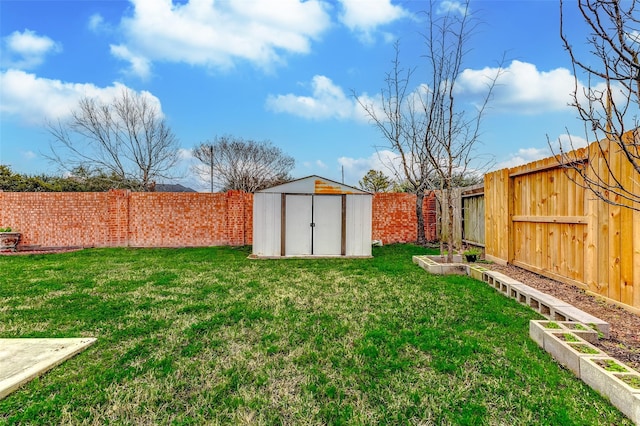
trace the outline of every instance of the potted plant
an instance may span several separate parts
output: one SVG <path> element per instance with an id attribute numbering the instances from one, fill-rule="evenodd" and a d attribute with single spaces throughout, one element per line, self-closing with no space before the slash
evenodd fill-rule
<path id="1" fill-rule="evenodd" d="M 15 232 L 9 227 L 0 228 L 0 251 L 16 251 L 17 246 L 20 240 L 21 235 L 19 232 Z"/>
<path id="2" fill-rule="evenodd" d="M 481 252 L 482 251 L 477 248 L 473 247 L 467 250 L 463 253 L 468 263 L 469 262 L 476 262 Z"/>

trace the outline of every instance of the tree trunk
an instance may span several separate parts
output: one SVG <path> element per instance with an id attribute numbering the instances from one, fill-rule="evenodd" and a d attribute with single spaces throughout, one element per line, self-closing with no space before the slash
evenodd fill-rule
<path id="1" fill-rule="evenodd" d="M 447 242 L 448 250 L 447 260 L 450 264 L 453 260 L 454 242 L 454 212 L 452 200 L 452 191 L 450 187 L 446 191 L 446 197 L 448 208 L 447 214 L 448 228 L 449 229 Z"/>
<path id="2" fill-rule="evenodd" d="M 424 222 L 423 205 L 424 197 L 425 195 L 423 191 L 418 191 L 416 194 L 416 206 L 417 228 L 417 241 L 416 241 L 418 245 L 426 245 L 425 225 Z"/>

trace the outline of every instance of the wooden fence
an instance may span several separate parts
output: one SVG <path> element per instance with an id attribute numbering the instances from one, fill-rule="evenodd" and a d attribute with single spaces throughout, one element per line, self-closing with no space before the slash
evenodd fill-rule
<path id="1" fill-rule="evenodd" d="M 640 313 L 640 212 L 603 202 L 571 180 L 581 181 L 573 170 L 561 167 L 555 156 L 522 166 L 501 170 L 485 175 L 485 228 L 486 232 L 485 251 L 487 258 L 499 262 L 507 262 L 531 271 L 583 288 L 588 292 L 605 298 L 636 313 Z M 574 152 L 579 158 L 591 158 L 588 168 L 595 178 L 597 174 L 606 179 L 603 166 L 606 162 L 613 167 L 618 178 L 635 192 L 640 194 L 640 182 L 632 180 L 635 172 L 618 150 L 609 149 L 608 142 L 600 142 L 604 152 L 603 156 L 595 143 L 588 147 L 589 156 L 585 156 L 586 150 Z"/>
<path id="2" fill-rule="evenodd" d="M 472 187 L 461 188 L 460 193 L 460 201 L 462 208 L 461 228 L 462 242 L 468 245 L 485 247 L 485 220 L 484 222 L 485 213 L 484 184 L 480 184 Z"/>
<path id="3" fill-rule="evenodd" d="M 454 218 L 453 225 L 453 237 L 454 247 L 461 248 L 465 245 L 484 247 L 485 243 L 484 200 L 484 184 L 477 185 L 459 188 L 453 188 L 451 198 Z M 437 212 L 437 219 L 438 227 L 437 234 L 439 239 L 445 239 L 449 232 L 446 218 L 448 214 L 449 206 L 443 201 L 447 198 L 443 191 L 436 191 L 436 197 L 438 201 Z"/>

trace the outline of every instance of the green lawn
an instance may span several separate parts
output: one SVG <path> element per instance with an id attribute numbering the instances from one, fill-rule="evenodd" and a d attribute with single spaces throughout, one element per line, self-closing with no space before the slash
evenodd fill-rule
<path id="1" fill-rule="evenodd" d="M 381 424 L 621 425 L 632 424 L 605 400 L 557 364 L 528 337 L 528 322 L 538 314 L 495 292 L 485 284 L 466 277 L 434 277 L 411 263 L 411 255 L 427 253 L 424 249 L 408 245 L 375 248 L 373 259 L 275 260 L 249 260 L 247 248 L 149 249 L 94 249 L 62 254 L 0 257 L 0 337 L 98 337 L 95 345 L 0 402 L 0 424 Z"/>

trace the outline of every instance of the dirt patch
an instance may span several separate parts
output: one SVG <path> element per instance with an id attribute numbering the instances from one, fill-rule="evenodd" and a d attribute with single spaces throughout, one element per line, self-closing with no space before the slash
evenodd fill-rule
<path id="1" fill-rule="evenodd" d="M 57 248 L 53 248 L 30 248 L 20 249 L 16 251 L 0 251 L 1 256 L 23 255 L 38 254 L 47 254 L 69 252 L 82 250 L 82 247 L 71 247 Z"/>
<path id="2" fill-rule="evenodd" d="M 564 301 L 590 314 L 610 323 L 610 339 L 599 339 L 595 345 L 613 357 L 640 371 L 640 317 L 624 309 L 587 294 L 584 290 L 574 286 L 550 279 L 511 265 L 482 264 L 483 267 L 500 272 L 525 284 Z"/>

